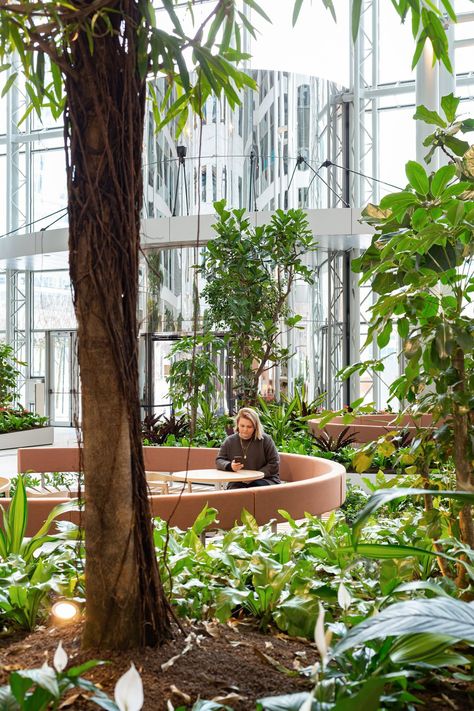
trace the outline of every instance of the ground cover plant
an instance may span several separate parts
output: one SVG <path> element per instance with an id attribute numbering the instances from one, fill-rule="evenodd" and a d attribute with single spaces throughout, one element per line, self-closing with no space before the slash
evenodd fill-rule
<path id="1" fill-rule="evenodd" d="M 470 684 L 471 636 L 471 605 L 458 601 L 458 591 L 451 578 L 440 576 L 439 555 L 453 568 L 466 551 L 451 534 L 449 508 L 459 495 L 440 491 L 431 493 L 445 523 L 438 535 L 444 550 L 435 550 L 422 502 L 423 489 L 407 499 L 405 490 L 390 488 L 376 493 L 351 527 L 342 512 L 334 512 L 326 521 L 310 516 L 297 523 L 287 516 L 289 530 L 275 534 L 269 525 L 259 527 L 251 516 L 244 512 L 242 525 L 202 542 L 202 534 L 215 520 L 216 510 L 205 508 L 189 531 L 168 530 L 165 521 L 155 520 L 154 538 L 164 586 L 179 617 L 202 625 L 253 621 L 265 633 L 277 630 L 292 637 L 314 639 L 315 631 L 320 664 L 301 665 L 293 673 L 302 671 L 314 686 L 314 691 L 294 691 L 286 700 L 262 697 L 256 709 L 293 709 L 310 702 L 309 708 L 337 708 L 341 702 L 356 710 L 367 696 L 378 700 L 379 708 L 412 708 L 417 696 L 436 679 L 445 684 L 457 674 L 459 683 Z M 55 539 L 35 548 L 33 567 L 53 566 L 58 586 L 50 585 L 44 600 L 51 603 L 51 589 L 75 597 L 84 590 L 76 568 Z M 440 614 L 448 615 L 452 630 L 432 632 Z M 470 590 L 474 580 L 474 555 L 465 564 Z M 3 600 L 11 581 L 3 573 L 0 579 L 0 596 Z M 427 624 L 421 629 L 409 629 L 408 618 L 418 620 L 422 615 Z M 17 603 L 17 609 L 29 614 L 25 595 Z M 370 622 L 379 618 L 385 622 L 384 634 Z M 74 538 L 72 523 L 63 528 L 64 537 Z M 403 608 L 403 604 L 420 604 L 414 616 L 411 607 Z M 388 625 L 403 618 L 398 627 Z M 459 632 L 460 619 L 465 632 Z M 235 708 L 231 702 L 222 707 Z"/>

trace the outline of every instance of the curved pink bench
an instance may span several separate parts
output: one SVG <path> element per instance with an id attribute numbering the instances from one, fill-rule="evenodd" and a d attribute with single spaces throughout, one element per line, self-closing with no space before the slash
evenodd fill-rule
<path id="1" fill-rule="evenodd" d="M 153 514 L 169 521 L 170 525 L 186 528 L 191 525 L 206 504 L 217 509 L 219 528 L 228 530 L 238 522 L 243 508 L 252 514 L 260 525 L 273 519 L 279 523 L 285 520 L 278 512 L 279 508 L 285 510 L 295 519 L 303 518 L 306 513 L 318 515 L 339 507 L 345 499 L 345 470 L 343 466 L 330 460 L 295 454 L 282 453 L 280 457 L 280 474 L 284 485 L 225 491 L 214 490 L 183 493 L 177 506 L 179 494 L 154 495 L 150 497 Z M 144 447 L 145 468 L 150 471 L 167 472 L 205 468 L 214 468 L 218 449 L 200 448 Z M 79 448 L 19 448 L 18 455 L 18 472 L 66 472 L 79 470 Z M 27 536 L 36 532 L 53 507 L 68 500 L 66 496 L 29 498 Z M 59 517 L 78 523 L 78 512 L 72 512 Z M 7 505 L 11 499 L 4 499 Z"/>
<path id="2" fill-rule="evenodd" d="M 413 435 L 419 427 L 428 427 L 432 426 L 432 415 L 421 415 L 415 419 L 409 416 L 403 416 L 400 422 L 396 422 L 397 417 L 396 413 L 387 413 L 385 414 L 369 414 L 356 416 L 351 423 L 344 423 L 342 416 L 336 416 L 321 429 L 319 427 L 319 423 L 318 419 L 309 420 L 309 425 L 312 433 L 317 436 L 324 430 L 333 438 L 337 438 L 342 431 L 348 427 L 347 436 L 355 435 L 357 443 L 366 443 L 377 439 L 385 434 L 389 431 L 406 429 Z"/>

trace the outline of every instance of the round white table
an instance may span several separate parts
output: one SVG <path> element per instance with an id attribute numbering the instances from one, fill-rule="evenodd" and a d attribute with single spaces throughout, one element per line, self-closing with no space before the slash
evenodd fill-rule
<path id="1" fill-rule="evenodd" d="M 198 469 L 194 470 L 173 472 L 169 474 L 173 481 L 182 482 L 186 482 L 189 491 L 192 491 L 192 483 L 198 483 L 213 484 L 218 489 L 222 490 L 225 484 L 232 482 L 248 482 L 264 478 L 264 473 L 260 471 L 243 469 L 238 472 L 220 470 L 218 469 Z"/>

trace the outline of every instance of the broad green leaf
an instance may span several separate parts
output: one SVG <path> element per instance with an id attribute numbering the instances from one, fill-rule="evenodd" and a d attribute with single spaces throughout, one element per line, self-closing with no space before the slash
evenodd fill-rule
<path id="1" fill-rule="evenodd" d="M 373 639 L 419 633 L 431 633 L 436 629 L 436 635 L 448 635 L 454 638 L 474 642 L 474 605 L 456 599 L 437 598 L 429 600 L 411 600 L 393 604 L 351 629 L 348 633 L 336 646 L 333 651 L 335 657 L 349 649 Z"/>
<path id="2" fill-rule="evenodd" d="M 402 583 L 396 587 L 391 591 L 391 595 L 397 595 L 395 594 L 421 590 L 431 592 L 438 596 L 447 597 L 452 597 L 449 593 L 444 590 L 442 586 L 429 581 L 418 580 L 414 580 L 404 583 Z"/>
<path id="3" fill-rule="evenodd" d="M 429 124 L 435 125 L 441 128 L 446 128 L 447 124 L 436 111 L 429 110 L 428 108 L 423 105 L 417 106 L 417 108 L 413 118 L 417 120 L 421 120 Z"/>
<path id="4" fill-rule="evenodd" d="M 217 509 L 210 507 L 206 505 L 199 514 L 194 523 L 192 528 L 198 537 L 202 532 L 206 530 L 209 525 L 215 521 L 218 513 Z"/>
<path id="5" fill-rule="evenodd" d="M 408 337 L 409 331 L 409 322 L 407 318 L 402 318 L 398 320 L 397 325 L 397 329 L 399 334 L 402 339 L 406 339 Z"/>
<path id="6" fill-rule="evenodd" d="M 431 192 L 435 198 L 440 196 L 448 184 L 454 177 L 456 173 L 456 166 L 453 164 L 449 164 L 451 165 L 442 166 L 434 175 L 431 180 Z"/>
<path id="7" fill-rule="evenodd" d="M 9 552 L 19 554 L 25 533 L 27 522 L 27 499 L 23 476 L 19 475 L 17 481 L 17 486 L 8 512 L 8 516 L 10 532 Z"/>
<path id="8" fill-rule="evenodd" d="M 408 496 L 417 496 L 432 495 L 438 497 L 452 498 L 465 504 L 469 503 L 474 505 L 474 494 L 466 492 L 429 490 L 412 488 L 394 488 L 376 491 L 371 497 L 364 508 L 359 515 L 354 523 L 353 530 L 353 541 L 356 542 L 360 534 L 361 528 L 368 518 L 376 512 L 380 507 L 393 500 L 401 499 Z"/>
<path id="9" fill-rule="evenodd" d="M 412 193 L 405 191 L 398 193 L 392 193 L 383 197 L 380 203 L 380 206 L 383 210 L 389 208 L 398 214 L 413 205 L 419 203 L 418 197 Z"/>
<path id="10" fill-rule="evenodd" d="M 21 670 L 14 673 L 24 680 L 29 680 L 51 694 L 54 698 L 59 698 L 60 694 L 58 682 L 55 671 L 50 667 L 40 668 L 42 669 Z"/>
<path id="11" fill-rule="evenodd" d="M 361 709 L 365 711 L 378 711 L 380 708 L 380 697 L 388 680 L 385 676 L 374 676 L 374 677 L 366 679 L 357 693 L 351 695 L 338 701 L 333 708 L 333 711 L 355 711 Z"/>
<path id="12" fill-rule="evenodd" d="M 468 151 L 470 147 L 468 142 L 457 138 L 455 136 L 445 135 L 444 140 L 446 146 L 457 156 L 463 156 Z"/>
<path id="13" fill-rule="evenodd" d="M 1 93 L 0 98 L 3 98 L 7 93 L 15 81 L 18 75 L 16 72 L 9 76 L 5 84 Z"/>
<path id="14" fill-rule="evenodd" d="M 450 635 L 443 635 L 430 632 L 426 633 L 414 634 L 402 637 L 395 642 L 390 651 L 390 657 L 393 662 L 403 664 L 427 661 L 441 654 L 457 640 Z"/>
<path id="15" fill-rule="evenodd" d="M 192 707 L 191 711 L 233 711 L 231 707 L 219 703 L 211 700 L 198 700 Z"/>
<path id="16" fill-rule="evenodd" d="M 343 553 L 348 553 L 352 550 L 356 550 L 362 556 L 373 559 L 401 559 L 409 557 L 420 557 L 427 556 L 436 557 L 440 554 L 428 549 L 419 548 L 412 546 L 397 544 L 388 544 L 364 543 L 362 542 L 353 547 L 349 546 L 341 547 L 338 550 Z M 454 557 L 441 554 L 444 558 L 455 561 Z"/>
<path id="17" fill-rule="evenodd" d="M 455 120 L 458 106 L 459 106 L 460 100 L 459 98 L 455 97 L 453 93 L 449 94 L 441 98 L 441 106 L 446 116 L 448 122 L 451 123 Z"/>
<path id="18" fill-rule="evenodd" d="M 392 321 L 387 321 L 383 329 L 377 336 L 377 345 L 382 349 L 389 344 L 392 328 Z"/>
<path id="19" fill-rule="evenodd" d="M 408 161 L 405 168 L 406 174 L 411 186 L 415 189 L 416 192 L 425 196 L 429 190 L 429 181 L 425 169 L 420 164 L 415 161 Z"/>
<path id="20" fill-rule="evenodd" d="M 316 620 L 318 615 L 320 598 L 317 594 L 308 595 L 294 595 L 278 604 L 273 616 L 275 621 L 279 628 L 292 636 L 300 636 L 308 638 L 312 637 Z"/>

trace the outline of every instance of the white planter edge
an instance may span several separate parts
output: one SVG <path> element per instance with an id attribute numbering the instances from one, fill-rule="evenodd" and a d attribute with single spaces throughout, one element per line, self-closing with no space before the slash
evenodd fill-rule
<path id="1" fill-rule="evenodd" d="M 54 443 L 54 428 L 50 426 L 26 430 L 1 434 L 0 435 L 0 450 L 18 448 L 49 445 Z"/>

